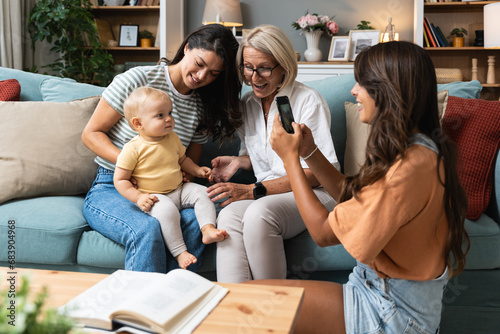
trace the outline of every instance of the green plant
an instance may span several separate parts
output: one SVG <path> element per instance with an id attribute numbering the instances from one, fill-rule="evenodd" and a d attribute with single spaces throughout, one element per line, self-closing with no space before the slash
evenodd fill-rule
<path id="1" fill-rule="evenodd" d="M 54 44 L 49 51 L 60 57 L 54 63 L 43 66 L 51 69 L 61 76 L 75 79 L 80 82 L 97 83 L 104 87 L 113 79 L 113 57 L 103 48 L 98 36 L 91 10 L 91 4 L 89 0 L 39 0 L 30 12 L 28 23 L 28 28 L 32 41 L 32 48 L 35 49 L 35 41 L 46 41 Z"/>
<path id="2" fill-rule="evenodd" d="M 9 334 L 65 334 L 70 332 L 75 325 L 75 321 L 72 319 L 59 313 L 54 309 L 43 309 L 48 293 L 45 286 L 33 299 L 29 298 L 30 293 L 29 280 L 26 276 L 22 276 L 20 288 L 16 285 L 15 278 L 7 278 L 8 284 L 4 289 L 0 289 L 0 333 Z M 6 279 L 2 276 L 2 280 Z"/>
<path id="3" fill-rule="evenodd" d="M 455 35 L 457 37 L 463 37 L 468 34 L 468 31 L 464 28 L 455 28 L 451 31 L 450 35 Z"/>
<path id="4" fill-rule="evenodd" d="M 373 30 L 374 28 L 370 26 L 371 21 L 366 21 L 362 20 L 360 24 L 357 25 L 357 30 Z"/>
<path id="5" fill-rule="evenodd" d="M 150 39 L 154 36 L 153 35 L 150 31 L 146 30 L 144 30 L 140 32 L 140 37 L 144 39 Z"/>

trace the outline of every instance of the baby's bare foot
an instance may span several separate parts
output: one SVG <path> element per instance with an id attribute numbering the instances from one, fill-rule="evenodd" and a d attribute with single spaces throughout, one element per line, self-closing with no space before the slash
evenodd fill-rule
<path id="1" fill-rule="evenodd" d="M 210 244 L 210 243 L 222 241 L 228 237 L 228 233 L 224 230 L 220 230 L 216 228 L 212 225 L 207 225 L 202 228 L 202 235 L 203 233 L 202 242 L 205 244 Z"/>
<path id="2" fill-rule="evenodd" d="M 197 258 L 193 255 L 186 251 L 184 251 L 176 257 L 176 259 L 178 262 L 178 264 L 181 269 L 185 269 L 190 265 L 197 262 Z"/>

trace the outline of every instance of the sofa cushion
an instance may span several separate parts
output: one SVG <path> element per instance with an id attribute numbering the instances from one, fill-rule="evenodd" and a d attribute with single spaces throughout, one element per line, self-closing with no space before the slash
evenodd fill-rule
<path id="1" fill-rule="evenodd" d="M 332 137 L 339 162 L 342 167 L 344 166 L 344 161 L 346 137 L 346 123 L 344 103 L 347 101 L 355 102 L 355 99 L 350 92 L 355 83 L 354 74 L 344 74 L 346 75 L 332 76 L 324 79 L 304 82 L 304 84 L 315 89 L 323 96 L 329 107 L 331 115 L 331 131 Z"/>
<path id="2" fill-rule="evenodd" d="M 449 95 L 463 98 L 478 99 L 480 98 L 480 94 L 482 89 L 482 86 L 480 82 L 476 80 L 464 82 L 459 81 L 446 84 L 438 84 L 438 91 L 444 90 L 448 90 Z"/>
<path id="3" fill-rule="evenodd" d="M 466 259 L 466 270 L 483 269 L 491 269 L 500 268 L 500 227 L 497 222 L 485 214 L 482 214 L 477 221 L 471 221 L 466 218 L 465 227 L 470 239 L 470 249 Z"/>
<path id="4" fill-rule="evenodd" d="M 41 92 L 43 101 L 62 102 L 67 102 L 73 100 L 85 98 L 87 97 L 101 95 L 105 88 L 88 84 L 73 82 L 68 82 L 59 78 L 55 79 L 50 78 L 43 80 L 40 84 L 40 92 Z"/>
<path id="5" fill-rule="evenodd" d="M 466 99 L 450 96 L 448 102 L 447 109 L 443 121 L 443 128 L 448 136 L 457 144 L 458 157 L 457 168 L 462 185 L 467 193 L 468 204 L 467 219 L 477 220 L 488 207 L 493 187 L 494 160 L 499 147 L 500 139 L 500 101 L 489 101 L 477 99 Z"/>
<path id="6" fill-rule="evenodd" d="M 45 195 L 68 195 L 86 193 L 90 188 L 96 173 L 96 166 L 93 160 L 95 155 L 82 144 L 81 134 L 100 98 L 99 96 L 65 103 L 47 102 L 0 102 L 0 115 L 2 116 L 4 129 L 0 134 L 0 169 L 2 173 L 0 180 L 0 203 L 16 198 L 24 198 Z"/>
<path id="7" fill-rule="evenodd" d="M 8 79 L 6 80 L 0 81 L 0 101 L 20 101 L 20 95 L 21 89 L 20 85 L 18 81 L 14 79 Z"/>
<path id="8" fill-rule="evenodd" d="M 85 231 L 82 235 L 78 245 L 77 262 L 80 265 L 84 265 L 107 268 L 124 269 L 125 257 L 125 248 L 121 245 L 104 236 L 96 231 L 92 230 L 88 231 Z M 106 257 L 101 255 L 106 254 Z"/>
<path id="9" fill-rule="evenodd" d="M 76 263 L 76 254 L 79 241 L 83 232 L 90 229 L 83 215 L 82 210 L 84 198 L 80 196 L 55 196 L 13 201 L 0 205 L 0 262 L 7 261 L 8 229 L 8 221 L 13 222 L 11 226 L 15 226 L 16 262 L 24 263 L 55 264 L 59 265 Z"/>
<path id="10" fill-rule="evenodd" d="M 40 74 L 13 69 L 2 67 L 0 67 L 0 80 L 11 79 L 16 79 L 20 84 L 22 88 L 20 98 L 21 101 L 42 101 L 42 96 L 40 90 L 40 85 L 43 80 L 56 78 L 56 79 L 65 81 L 66 82 L 76 82 L 75 80 L 68 78 L 61 78 L 49 75 Z"/>
<path id="11" fill-rule="evenodd" d="M 340 270 L 351 270 L 356 264 L 355 260 L 345 249 L 342 245 L 338 245 L 326 247 L 319 247 L 314 241 L 307 230 L 292 238 L 284 241 L 287 261 L 287 266 L 291 272 L 308 272 Z"/>

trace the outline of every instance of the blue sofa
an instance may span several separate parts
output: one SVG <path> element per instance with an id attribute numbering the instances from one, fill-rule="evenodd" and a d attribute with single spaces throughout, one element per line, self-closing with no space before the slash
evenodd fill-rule
<path id="1" fill-rule="evenodd" d="M 90 229 L 82 214 L 82 207 L 85 193 L 66 195 L 35 196 L 30 198 L 14 198 L 0 205 L 0 266 L 9 266 L 7 230 L 15 223 L 15 267 L 89 272 L 110 273 L 117 269 L 123 268 L 125 255 L 123 247 Z M 442 333 L 498 333 L 500 329 L 500 204 L 500 161 L 496 160 L 494 175 L 494 191 L 489 209 L 476 221 L 465 221 L 471 240 L 471 247 L 467 259 L 466 270 L 459 276 L 451 280 L 445 292 Z M 285 242 L 289 278 L 316 279 L 345 282 L 355 262 L 341 245 L 323 248 L 316 246 L 307 231 Z M 104 88 L 78 83 L 72 80 L 24 72 L 0 67 L 0 80 L 17 79 L 21 86 L 21 101 L 36 101 L 41 105 L 49 101 L 64 103 L 68 101 L 101 94 Z M 339 159 L 343 164 L 347 134 L 344 101 L 355 102 L 350 92 L 355 80 L 352 75 L 344 75 L 305 83 L 318 90 L 325 97 L 332 114 L 332 134 Z M 439 85 L 438 90 L 448 89 L 449 95 L 477 99 L 482 88 L 478 81 Z M 219 155 L 236 155 L 238 151 L 238 140 L 219 147 L 218 143 L 209 142 L 203 150 L 202 164 L 208 165 L 212 158 Z M 211 279 L 215 279 L 215 245 L 210 245 L 205 252 L 200 274 Z M 252 182 L 252 176 L 242 173 L 236 176 L 240 182 Z M 0 164 L 3 155 L 0 151 Z"/>

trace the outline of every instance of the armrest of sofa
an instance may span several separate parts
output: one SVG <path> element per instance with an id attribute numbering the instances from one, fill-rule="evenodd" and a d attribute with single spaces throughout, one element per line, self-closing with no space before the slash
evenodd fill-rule
<path id="1" fill-rule="evenodd" d="M 0 67 L 0 80 L 12 79 L 16 79 L 21 86 L 21 92 L 20 101 L 43 101 L 42 92 L 41 94 L 40 87 L 43 81 L 47 79 L 54 79 L 62 81 L 68 83 L 76 83 L 76 81 L 72 79 L 66 78 L 61 78 L 49 75 L 40 74 L 13 69 L 2 67 Z"/>

